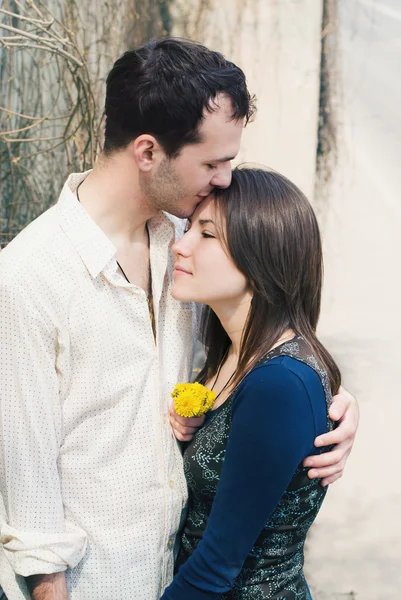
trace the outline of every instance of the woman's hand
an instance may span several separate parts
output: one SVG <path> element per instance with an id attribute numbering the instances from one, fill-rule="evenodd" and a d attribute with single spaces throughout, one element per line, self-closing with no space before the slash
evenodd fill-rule
<path id="1" fill-rule="evenodd" d="M 359 408 L 356 399 L 346 390 L 341 386 L 338 394 L 334 398 L 329 410 L 329 416 L 334 421 L 338 421 L 339 425 L 332 431 L 316 438 L 315 443 L 316 448 L 335 444 L 333 449 L 329 452 L 319 455 L 310 456 L 305 459 L 303 463 L 304 467 L 313 467 L 308 474 L 311 479 L 316 478 L 322 478 L 321 484 L 324 486 L 334 482 L 342 476 L 346 462 L 353 446 L 359 421 Z"/>
<path id="2" fill-rule="evenodd" d="M 183 417 L 177 414 L 174 408 L 173 403 L 170 408 L 170 422 L 175 436 L 177 440 L 187 442 L 191 441 L 193 437 L 197 431 L 203 424 L 205 419 L 205 415 L 198 417 Z"/>

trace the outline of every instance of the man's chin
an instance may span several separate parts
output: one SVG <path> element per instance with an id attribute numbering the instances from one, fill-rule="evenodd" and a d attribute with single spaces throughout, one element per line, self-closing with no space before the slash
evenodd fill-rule
<path id="1" fill-rule="evenodd" d="M 187 211 L 181 211 L 178 210 L 174 211 L 169 211 L 172 215 L 180 219 L 187 219 L 191 217 L 194 211 L 191 212 Z"/>
<path id="2" fill-rule="evenodd" d="M 191 217 L 194 213 L 198 206 L 204 199 L 204 197 L 198 197 L 197 195 L 197 201 L 193 203 L 192 207 L 185 208 L 183 207 L 172 207 L 171 210 L 166 211 L 178 218 L 182 219 L 186 219 Z"/>

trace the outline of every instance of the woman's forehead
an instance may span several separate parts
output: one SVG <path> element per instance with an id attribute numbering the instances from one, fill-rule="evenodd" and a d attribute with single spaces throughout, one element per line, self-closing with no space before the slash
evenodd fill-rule
<path id="1" fill-rule="evenodd" d="M 210 195 L 198 204 L 196 209 L 191 219 L 192 222 L 200 220 L 212 220 L 214 212 L 214 204 L 213 197 Z"/>

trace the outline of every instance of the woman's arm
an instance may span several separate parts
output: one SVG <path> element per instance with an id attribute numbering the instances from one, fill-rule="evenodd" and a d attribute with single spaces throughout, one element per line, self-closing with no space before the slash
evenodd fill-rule
<path id="1" fill-rule="evenodd" d="M 162 600 L 207 600 L 217 599 L 232 588 L 245 560 L 265 524 L 277 505 L 301 461 L 312 449 L 315 436 L 324 431 L 324 424 L 320 431 L 316 431 L 310 396 L 302 380 L 286 366 L 291 359 L 284 358 L 255 369 L 241 385 L 233 401 L 232 422 L 222 473 L 208 523 L 202 539 L 193 554 L 181 568 L 171 584 L 162 596 Z M 325 422 L 325 404 L 323 388 L 316 373 L 308 368 L 311 385 L 307 388 L 315 390 L 322 405 L 321 410 Z"/>

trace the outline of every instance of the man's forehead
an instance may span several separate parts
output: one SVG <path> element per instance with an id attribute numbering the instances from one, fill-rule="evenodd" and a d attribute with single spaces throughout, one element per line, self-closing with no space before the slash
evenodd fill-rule
<path id="1" fill-rule="evenodd" d="M 231 99 L 227 95 L 223 93 L 219 93 L 215 98 L 211 98 L 209 101 L 208 107 L 203 109 L 203 116 L 205 120 L 210 114 L 218 112 L 222 113 L 225 117 L 227 121 L 231 120 L 234 113 L 234 107 Z"/>
<path id="2" fill-rule="evenodd" d="M 231 102 L 228 104 L 218 105 L 214 106 L 212 112 L 205 111 L 203 118 L 199 126 L 199 131 L 204 141 L 213 140 L 222 135 L 225 137 L 236 137 L 240 136 L 245 125 L 245 120 L 233 118 L 233 108 Z"/>
<path id="3" fill-rule="evenodd" d="M 201 154 L 210 161 L 218 163 L 226 162 L 234 159 L 239 151 L 242 135 L 243 125 L 238 125 L 238 123 L 230 122 L 229 126 L 225 127 L 219 125 L 209 130 L 200 130 L 201 140 L 194 149 L 197 154 Z"/>

